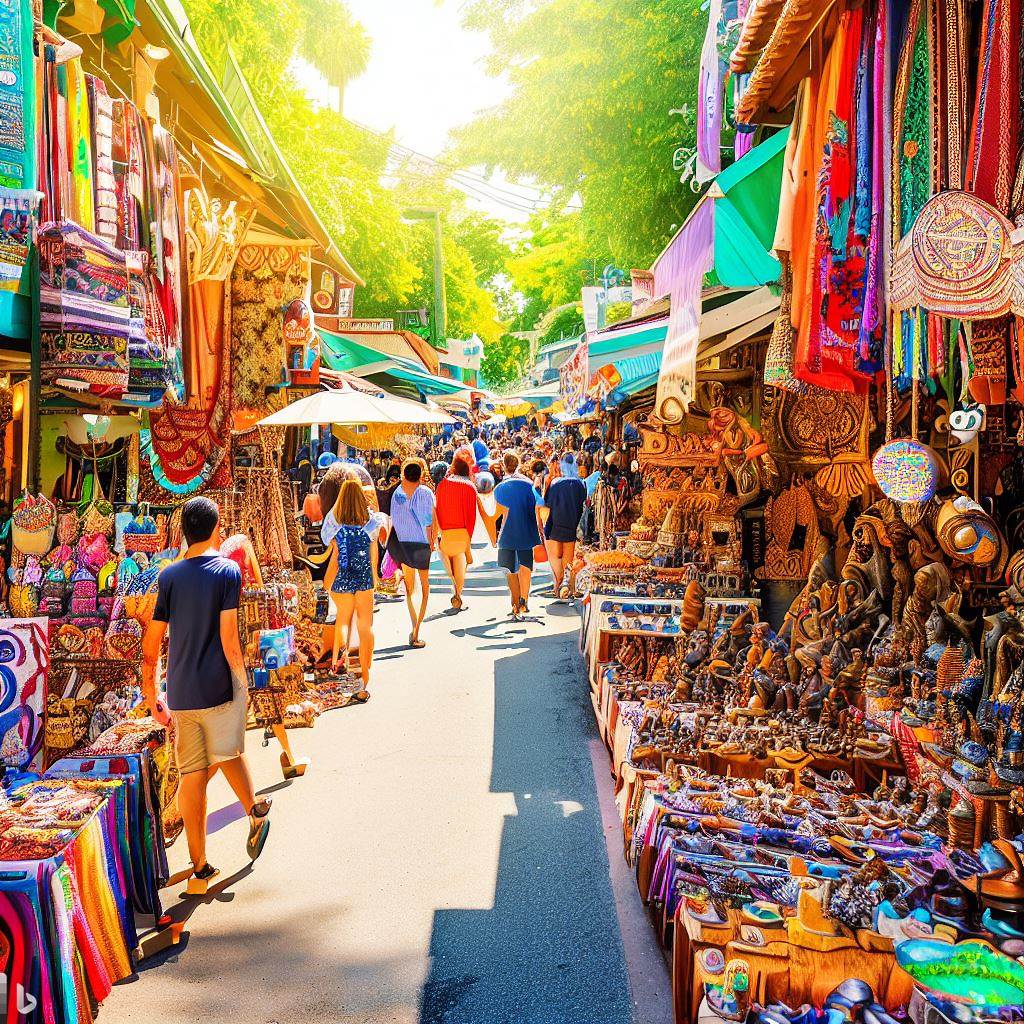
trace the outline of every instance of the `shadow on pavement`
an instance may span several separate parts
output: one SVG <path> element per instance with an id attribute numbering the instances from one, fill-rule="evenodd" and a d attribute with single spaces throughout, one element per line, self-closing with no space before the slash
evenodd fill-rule
<path id="1" fill-rule="evenodd" d="M 505 819 L 493 908 L 486 910 L 436 910 L 430 944 L 431 968 L 421 996 L 419 1024 L 627 1024 L 631 1019 L 631 1000 L 610 880 L 604 835 L 588 744 L 597 733 L 580 679 L 573 632 L 550 636 L 524 637 L 513 654 L 495 663 L 495 712 L 491 792 L 514 794 L 518 814 Z M 487 626 L 465 630 L 465 634 L 498 640 Z"/>

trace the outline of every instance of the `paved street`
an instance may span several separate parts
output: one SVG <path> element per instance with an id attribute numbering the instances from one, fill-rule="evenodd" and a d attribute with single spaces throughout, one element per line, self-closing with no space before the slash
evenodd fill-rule
<path id="1" fill-rule="evenodd" d="M 260 749 L 258 734 L 249 733 L 258 787 L 274 791 L 273 829 L 264 857 L 248 872 L 241 812 L 220 780 L 211 788 L 211 860 L 222 869 L 221 891 L 194 905 L 180 946 L 146 962 L 137 979 L 117 988 L 100 1013 L 100 1024 L 134 1021 L 296 1022 L 435 1024 L 617 1024 L 669 1020 L 665 972 L 621 853 L 621 831 L 615 819 L 606 756 L 600 745 L 578 666 L 576 610 L 533 598 L 533 620 L 514 624 L 507 618 L 507 597 L 492 549 L 478 547 L 463 613 L 448 614 L 450 593 L 435 562 L 437 589 L 420 652 L 404 648 L 408 627 L 404 602 L 387 605 L 377 614 L 378 650 L 370 703 L 321 716 L 313 730 L 291 733 L 297 751 L 314 759 L 306 778 L 281 784 L 276 745 Z M 172 850 L 172 869 L 183 867 L 187 857 L 183 840 Z M 167 889 L 169 904 L 184 886 Z"/>

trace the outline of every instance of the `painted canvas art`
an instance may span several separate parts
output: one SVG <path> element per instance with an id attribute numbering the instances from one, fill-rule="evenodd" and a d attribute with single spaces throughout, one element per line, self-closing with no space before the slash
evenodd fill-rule
<path id="1" fill-rule="evenodd" d="M 6 767 L 24 770 L 41 768 L 45 727 L 46 687 L 49 664 L 48 623 L 47 618 L 24 618 L 20 619 L 0 619 L 0 760 Z"/>

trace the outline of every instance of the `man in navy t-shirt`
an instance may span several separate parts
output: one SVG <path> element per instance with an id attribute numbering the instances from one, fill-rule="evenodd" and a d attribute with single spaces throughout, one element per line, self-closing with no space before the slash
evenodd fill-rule
<path id="1" fill-rule="evenodd" d="M 220 556 L 219 510 L 214 502 L 202 496 L 187 502 L 182 511 L 182 530 L 187 548 L 182 559 L 163 569 L 158 579 L 158 593 L 154 616 L 144 639 L 143 691 L 152 716 L 163 725 L 174 723 L 176 761 L 181 777 L 178 798 L 196 878 L 207 882 L 218 873 L 206 860 L 207 781 L 220 768 L 251 819 L 247 851 L 253 860 L 261 853 L 269 830 L 270 800 L 257 801 L 244 752 L 247 684 L 237 622 L 242 577 L 236 563 Z M 167 706 L 156 695 L 156 671 L 164 636 L 170 629 L 166 675 Z"/>
<path id="2" fill-rule="evenodd" d="M 513 618 L 517 619 L 529 610 L 527 602 L 534 563 L 534 548 L 541 543 L 538 510 L 543 504 L 543 500 L 530 479 L 518 472 L 520 463 L 519 456 L 513 452 L 507 452 L 503 458 L 504 478 L 494 491 L 494 498 L 504 516 L 497 544 L 497 562 L 506 572 L 511 597 Z"/>

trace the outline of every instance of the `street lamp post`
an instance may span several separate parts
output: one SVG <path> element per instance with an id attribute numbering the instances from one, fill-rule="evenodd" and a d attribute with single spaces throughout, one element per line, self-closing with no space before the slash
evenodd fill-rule
<path id="1" fill-rule="evenodd" d="M 404 210 L 404 216 L 411 220 L 432 220 L 434 231 L 434 295 L 433 299 L 434 341 L 435 348 L 444 349 L 447 342 L 447 315 L 441 217 L 441 209 L 434 207 L 412 208 Z"/>

